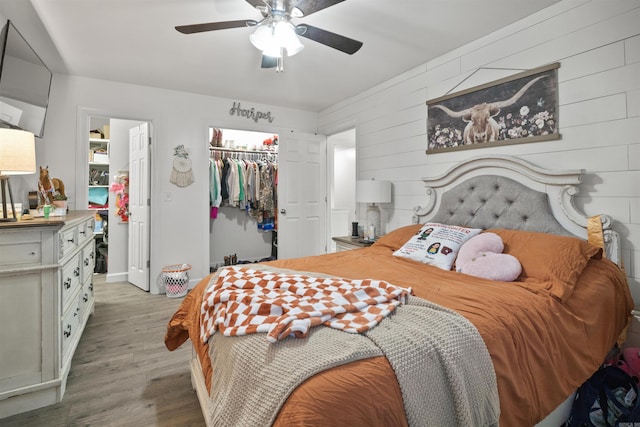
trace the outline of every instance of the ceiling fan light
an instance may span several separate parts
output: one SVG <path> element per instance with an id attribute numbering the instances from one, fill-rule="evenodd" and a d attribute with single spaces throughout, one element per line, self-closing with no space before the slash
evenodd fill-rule
<path id="1" fill-rule="evenodd" d="M 263 55 L 275 58 L 282 58 L 283 54 L 283 49 L 277 46 L 273 46 L 273 47 L 263 50 Z"/>
<path id="2" fill-rule="evenodd" d="M 276 42 L 279 46 L 287 50 L 287 55 L 292 56 L 301 51 L 304 46 L 300 41 L 296 33 L 295 26 L 288 21 L 280 21 L 275 24 L 273 34 Z"/>
<path id="3" fill-rule="evenodd" d="M 271 26 L 267 25 L 259 25 L 256 29 L 250 36 L 250 40 L 253 45 L 258 49 L 262 51 L 269 48 L 273 46 L 275 42 Z"/>
<path id="4" fill-rule="evenodd" d="M 286 48 L 287 54 L 288 56 L 292 56 L 300 52 L 304 47 L 304 45 L 298 40 L 297 39 L 297 44 L 295 44 Z"/>

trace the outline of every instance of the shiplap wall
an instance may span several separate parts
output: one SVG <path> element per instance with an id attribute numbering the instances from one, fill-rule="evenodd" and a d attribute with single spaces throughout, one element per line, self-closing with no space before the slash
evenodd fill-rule
<path id="1" fill-rule="evenodd" d="M 462 159 L 483 154 L 512 154 L 548 169 L 584 169 L 587 174 L 580 186 L 576 204 L 588 215 L 608 213 L 616 220 L 615 229 L 622 235 L 623 257 L 635 301 L 640 306 L 640 0 L 566 1 L 558 3 L 540 12 L 433 60 L 321 112 L 319 119 L 319 131 L 328 135 L 350 127 L 356 127 L 357 179 L 387 179 L 393 181 L 393 203 L 383 207 L 383 232 L 410 223 L 413 207 L 425 203 L 425 192 L 420 178 L 440 174 Z M 438 97 L 553 62 L 559 62 L 559 109 L 560 140 L 426 155 L 426 100 Z M 366 210 L 359 206 L 360 221 L 366 216 Z"/>

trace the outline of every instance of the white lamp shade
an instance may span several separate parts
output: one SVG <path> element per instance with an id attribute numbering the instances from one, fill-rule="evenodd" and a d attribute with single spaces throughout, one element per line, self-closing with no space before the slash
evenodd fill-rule
<path id="1" fill-rule="evenodd" d="M 272 21 L 266 21 L 258 26 L 254 32 L 250 36 L 251 43 L 258 49 L 262 51 L 265 55 L 273 57 L 282 57 L 282 49 L 286 50 L 288 56 L 292 56 L 301 51 L 304 47 L 295 32 L 295 27 L 290 22 L 281 20 L 276 22 Z"/>
<path id="2" fill-rule="evenodd" d="M 250 40 L 253 45 L 258 49 L 262 51 L 266 50 L 270 48 L 273 41 L 273 34 L 272 29 L 270 25 L 263 24 L 258 26 L 254 32 L 250 36 Z"/>
<path id="3" fill-rule="evenodd" d="M 288 56 L 292 56 L 301 51 L 304 47 L 295 32 L 295 28 L 290 22 L 284 21 L 280 21 L 275 24 L 274 35 L 275 40 L 279 47 L 286 48 Z"/>
<path id="4" fill-rule="evenodd" d="M 368 203 L 391 203 L 391 182 L 382 180 L 362 180 L 356 182 L 356 198 L 357 202 Z"/>
<path id="5" fill-rule="evenodd" d="M 34 134 L 26 131 L 11 129 L 0 128 L 0 175 L 9 175 L 32 174 L 36 172 L 35 140 Z"/>

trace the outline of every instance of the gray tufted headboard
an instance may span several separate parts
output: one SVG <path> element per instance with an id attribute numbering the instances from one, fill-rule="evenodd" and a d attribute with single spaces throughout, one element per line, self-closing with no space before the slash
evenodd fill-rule
<path id="1" fill-rule="evenodd" d="M 442 200 L 439 210 L 430 221 L 487 229 L 492 228 L 504 228 L 537 231 L 561 235 L 571 235 L 554 217 L 549 209 L 549 202 L 546 193 L 535 191 L 509 178 L 493 175 L 486 175 L 469 179 L 459 184 L 442 195 Z"/>
<path id="2" fill-rule="evenodd" d="M 587 217 L 576 209 L 572 201 L 583 170 L 549 171 L 515 157 L 498 155 L 472 158 L 459 163 L 442 175 L 431 178 L 423 178 L 428 196 L 427 204 L 414 208 L 413 223 L 423 223 L 428 221 L 486 229 L 493 228 L 503 228 L 542 232 L 561 235 L 575 236 L 587 239 Z M 606 254 L 610 259 L 620 265 L 621 259 L 618 234 L 611 229 L 611 217 L 602 215 Z"/>

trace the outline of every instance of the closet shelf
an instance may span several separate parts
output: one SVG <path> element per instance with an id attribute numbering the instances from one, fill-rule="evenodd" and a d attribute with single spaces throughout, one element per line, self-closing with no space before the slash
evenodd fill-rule
<path id="1" fill-rule="evenodd" d="M 241 153 L 262 154 L 278 154 L 277 151 L 259 150 L 236 149 L 227 148 L 223 147 L 211 147 L 210 145 L 209 150 L 212 151 L 217 151 L 230 152 Z"/>

